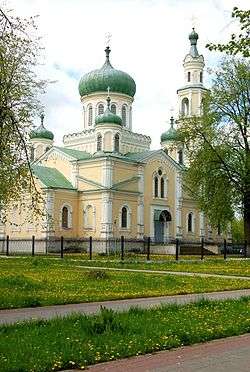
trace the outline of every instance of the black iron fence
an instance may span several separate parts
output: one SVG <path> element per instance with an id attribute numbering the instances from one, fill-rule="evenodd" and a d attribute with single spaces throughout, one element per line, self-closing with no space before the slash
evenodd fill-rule
<path id="1" fill-rule="evenodd" d="M 177 261 L 181 257 L 186 258 L 194 256 L 203 260 L 205 256 L 221 256 L 225 259 L 229 256 L 242 258 L 247 257 L 247 246 L 246 242 L 238 243 L 228 242 L 225 240 L 219 243 L 208 241 L 203 238 L 200 240 L 188 240 L 169 238 L 163 242 L 156 242 L 152 237 L 145 237 L 142 239 L 129 239 L 123 237 L 106 239 L 82 238 L 74 239 L 70 238 L 58 237 L 47 239 L 36 239 L 34 235 L 29 239 L 12 239 L 8 236 L 5 238 L 0 239 L 0 254 L 8 256 L 13 255 L 42 255 L 63 257 L 68 255 L 84 255 L 86 259 L 92 260 L 93 258 L 97 259 L 103 257 L 115 257 L 121 260 L 130 259 L 137 259 L 142 257 L 147 260 L 160 260 L 165 255 L 173 256 Z"/>

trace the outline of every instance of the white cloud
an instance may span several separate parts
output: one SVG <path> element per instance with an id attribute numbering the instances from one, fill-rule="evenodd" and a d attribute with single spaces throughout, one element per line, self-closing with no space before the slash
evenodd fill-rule
<path id="1" fill-rule="evenodd" d="M 133 107 L 133 131 L 140 132 L 152 136 L 152 148 L 159 148 L 160 134 L 167 129 L 171 107 L 177 104 L 176 90 L 183 84 L 182 60 L 189 49 L 188 35 L 192 26 L 191 16 L 196 16 L 196 28 L 200 37 L 198 47 L 199 52 L 204 54 L 207 66 L 215 64 L 216 56 L 205 49 L 205 44 L 209 41 L 227 40 L 235 25 L 231 23 L 231 12 L 234 5 L 244 9 L 245 0 L 58 0 L 10 0 L 8 4 L 21 16 L 40 15 L 39 22 L 39 28 L 45 48 L 45 63 L 43 76 L 58 82 L 49 86 L 43 100 L 46 111 L 46 126 L 55 133 L 56 141 L 60 144 L 63 134 L 81 130 L 83 126 L 81 119 L 81 107 L 78 92 L 78 81 L 80 76 L 93 69 L 101 67 L 104 61 L 104 35 L 108 32 L 112 33 L 111 49 L 112 47 L 111 60 L 113 66 L 127 72 L 136 80 L 137 90 Z"/>

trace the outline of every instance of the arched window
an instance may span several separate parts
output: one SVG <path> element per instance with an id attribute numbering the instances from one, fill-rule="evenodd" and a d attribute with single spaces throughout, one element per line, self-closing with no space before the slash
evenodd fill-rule
<path id="1" fill-rule="evenodd" d="M 178 151 L 178 160 L 179 164 L 183 164 L 183 150 L 182 149 Z"/>
<path id="2" fill-rule="evenodd" d="M 190 213 L 188 215 L 188 222 L 187 220 L 188 224 L 188 232 L 193 232 L 193 215 L 194 214 Z"/>
<path id="3" fill-rule="evenodd" d="M 122 123 L 125 127 L 127 123 L 127 112 L 126 105 L 123 105 L 122 108 Z"/>
<path id="4" fill-rule="evenodd" d="M 165 181 L 163 177 L 161 177 L 160 191 L 161 197 L 162 198 L 166 197 L 165 196 Z"/>
<path id="5" fill-rule="evenodd" d="M 188 82 L 192 81 L 191 80 L 191 74 L 192 73 L 188 72 Z"/>
<path id="6" fill-rule="evenodd" d="M 69 212 L 68 207 L 64 206 L 62 209 L 62 228 L 69 228 Z"/>
<path id="7" fill-rule="evenodd" d="M 114 114 L 116 114 L 116 105 L 115 104 L 111 104 L 111 112 Z"/>
<path id="8" fill-rule="evenodd" d="M 189 114 L 189 102 L 188 98 L 184 98 L 182 101 L 182 104 L 181 108 L 182 114 L 186 116 L 187 115 Z"/>
<path id="9" fill-rule="evenodd" d="M 127 228 L 128 226 L 128 212 L 127 207 L 122 207 L 121 216 L 121 228 Z"/>
<path id="10" fill-rule="evenodd" d="M 158 197 L 158 178 L 159 177 L 155 176 L 154 181 L 154 197 Z"/>
<path id="11" fill-rule="evenodd" d="M 114 150 L 115 152 L 119 152 L 120 138 L 118 133 L 116 133 L 114 139 Z"/>
<path id="12" fill-rule="evenodd" d="M 103 104 L 99 104 L 98 109 L 98 115 L 102 115 L 104 112 L 104 105 Z"/>
<path id="13" fill-rule="evenodd" d="M 200 83 L 204 82 L 203 81 L 203 74 L 204 73 L 200 72 Z"/>
<path id="14" fill-rule="evenodd" d="M 102 135 L 100 134 L 98 134 L 97 139 L 97 151 L 102 151 Z"/>
<path id="15" fill-rule="evenodd" d="M 93 122 L 93 109 L 91 105 L 88 107 L 88 125 L 91 126 Z"/>

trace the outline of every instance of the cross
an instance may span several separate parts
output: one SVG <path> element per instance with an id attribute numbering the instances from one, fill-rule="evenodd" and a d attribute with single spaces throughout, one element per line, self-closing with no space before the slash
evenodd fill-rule
<path id="1" fill-rule="evenodd" d="M 191 18 L 192 28 L 195 28 L 197 26 L 197 22 L 198 18 L 195 16 L 193 14 Z"/>
<path id="2" fill-rule="evenodd" d="M 110 46 L 110 42 L 111 40 L 112 34 L 108 32 L 108 33 L 105 34 L 105 42 L 106 46 Z"/>

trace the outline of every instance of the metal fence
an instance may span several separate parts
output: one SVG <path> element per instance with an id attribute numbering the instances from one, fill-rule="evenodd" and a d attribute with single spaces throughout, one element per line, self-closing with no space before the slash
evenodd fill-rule
<path id="1" fill-rule="evenodd" d="M 119 238 L 104 239 L 82 238 L 74 239 L 61 237 L 57 237 L 48 239 L 36 239 L 34 235 L 29 239 L 12 239 L 8 236 L 4 239 L 0 239 L 0 255 L 42 255 L 63 257 L 69 255 L 85 255 L 87 259 L 97 259 L 103 257 L 111 257 L 115 256 L 122 260 L 142 257 L 148 260 L 158 260 L 165 255 L 173 256 L 177 260 L 181 257 L 194 256 L 202 259 L 206 256 L 222 256 L 226 259 L 228 256 L 232 256 L 242 258 L 247 257 L 247 246 L 245 242 L 235 244 L 231 242 L 224 241 L 220 243 L 211 242 L 204 239 L 194 241 L 169 238 L 163 242 L 159 242 L 150 237 L 145 237 L 142 239 L 127 239 L 122 236 Z"/>

